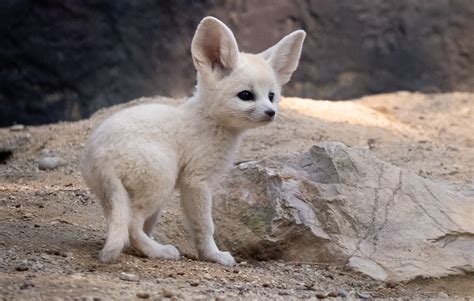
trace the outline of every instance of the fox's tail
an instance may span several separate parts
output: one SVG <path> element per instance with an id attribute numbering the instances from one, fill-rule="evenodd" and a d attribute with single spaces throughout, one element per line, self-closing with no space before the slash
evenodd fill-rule
<path id="1" fill-rule="evenodd" d="M 129 198 L 128 194 L 121 181 L 114 174 L 111 178 L 109 174 L 108 177 L 103 179 L 103 183 L 106 183 L 103 188 L 103 193 L 102 206 L 103 204 L 107 225 L 107 236 L 105 244 L 99 255 L 99 260 L 106 263 L 114 261 L 120 254 L 122 250 L 129 242 L 129 226 L 131 219 L 131 212 Z"/>

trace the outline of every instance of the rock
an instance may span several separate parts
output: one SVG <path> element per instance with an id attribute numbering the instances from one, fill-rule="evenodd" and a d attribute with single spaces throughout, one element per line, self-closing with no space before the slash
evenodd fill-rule
<path id="1" fill-rule="evenodd" d="M 359 298 L 364 299 L 369 299 L 370 297 L 370 295 L 365 293 L 360 292 L 356 292 L 356 294 Z"/>
<path id="2" fill-rule="evenodd" d="M 121 272 L 119 275 L 119 279 L 126 281 L 137 282 L 140 280 L 139 276 L 134 274 L 130 273 Z"/>
<path id="3" fill-rule="evenodd" d="M 191 283 L 190 281 L 190 286 L 197 287 L 195 286 L 199 286 L 200 283 L 197 281 L 192 281 Z"/>
<path id="4" fill-rule="evenodd" d="M 35 285 L 34 284 L 29 282 L 27 282 L 23 283 L 20 287 L 19 286 L 20 290 L 24 290 L 29 289 L 35 287 Z"/>
<path id="5" fill-rule="evenodd" d="M 67 163 L 65 160 L 60 157 L 52 156 L 54 157 L 46 156 L 48 157 L 41 158 L 38 162 L 38 168 L 41 170 L 51 170 L 56 168 L 62 166 L 66 165 Z"/>
<path id="6" fill-rule="evenodd" d="M 312 147 L 309 152 L 295 156 L 246 163 L 233 169 L 215 193 L 213 214 L 220 217 L 216 221 L 216 237 L 222 248 L 231 250 L 236 254 L 257 259 L 280 259 L 292 261 L 307 261 L 346 264 L 351 268 L 379 280 L 390 281 L 402 281 L 422 277 L 438 277 L 474 271 L 474 198 L 460 195 L 447 190 L 443 185 L 418 176 L 414 172 L 391 165 L 376 158 L 369 150 L 361 148 L 351 148 L 339 143 L 324 143 Z"/>
<path id="7" fill-rule="evenodd" d="M 163 297 L 167 298 L 171 298 L 175 296 L 176 296 L 180 295 L 176 292 L 172 290 L 165 288 L 164 289 L 163 287 L 162 292 Z"/>
<path id="8" fill-rule="evenodd" d="M 327 294 L 325 293 L 317 293 L 315 294 L 316 298 L 321 299 L 325 299 L 327 296 Z"/>
<path id="9" fill-rule="evenodd" d="M 139 292 L 135 295 L 139 298 L 142 299 L 146 299 L 150 298 L 150 294 L 145 292 Z"/>
<path id="10" fill-rule="evenodd" d="M 15 131 L 21 131 L 25 130 L 25 126 L 21 124 L 17 124 L 15 125 L 14 125 L 9 128 L 10 130 L 10 131 L 14 132 Z"/>
<path id="11" fill-rule="evenodd" d="M 39 152 L 40 159 L 41 158 L 50 156 L 51 153 L 49 149 L 47 148 L 42 148 Z"/>
<path id="12" fill-rule="evenodd" d="M 387 288 L 391 288 L 392 289 L 397 287 L 398 285 L 398 283 L 393 281 L 387 281 L 385 284 Z"/>
<path id="13" fill-rule="evenodd" d="M 239 44 L 244 51 L 258 52 L 273 44 L 285 34 L 300 27 L 306 29 L 307 35 L 298 69 L 292 80 L 285 88 L 287 95 L 328 99 L 346 99 L 373 93 L 398 90 L 435 91 L 473 91 L 474 49 L 473 33 L 474 23 L 472 1 L 430 1 L 422 0 L 400 1 L 338 1 L 328 0 L 291 2 L 282 0 L 255 2 L 250 10 L 246 5 L 235 5 L 234 1 L 65 1 L 47 1 L 40 5 L 33 1 L 9 1 L 1 7 L 3 25 L 0 29 L 3 45 L 0 49 L 2 72 L 0 76 L 0 126 L 6 126 L 15 122 L 46 123 L 62 120 L 77 120 L 90 114 L 96 109 L 144 95 L 171 95 L 180 96 L 191 91 L 195 84 L 194 70 L 188 49 L 194 31 L 202 16 L 212 15 L 220 18 L 234 30 Z M 74 14 L 74 22 L 69 21 Z"/>
<path id="14" fill-rule="evenodd" d="M 349 298 L 351 297 L 349 292 L 346 290 L 342 288 L 338 288 L 340 289 L 337 289 L 337 293 L 339 297 L 345 298 Z"/>
<path id="15" fill-rule="evenodd" d="M 29 269 L 29 267 L 27 263 L 22 263 L 18 265 L 15 268 L 16 271 L 20 271 L 21 272 L 30 270 Z"/>
<path id="16" fill-rule="evenodd" d="M 438 298 L 446 299 L 450 297 L 449 296 L 447 293 L 443 292 L 439 292 L 438 294 Z"/>

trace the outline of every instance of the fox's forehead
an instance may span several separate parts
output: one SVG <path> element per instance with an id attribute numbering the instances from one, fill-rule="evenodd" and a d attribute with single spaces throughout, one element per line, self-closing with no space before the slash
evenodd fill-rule
<path id="1" fill-rule="evenodd" d="M 240 79 L 246 84 L 251 86 L 258 87 L 258 86 L 272 88 L 277 85 L 276 77 L 272 68 L 270 64 L 262 57 L 254 54 L 240 53 L 239 61 L 238 66 L 235 71 Z"/>

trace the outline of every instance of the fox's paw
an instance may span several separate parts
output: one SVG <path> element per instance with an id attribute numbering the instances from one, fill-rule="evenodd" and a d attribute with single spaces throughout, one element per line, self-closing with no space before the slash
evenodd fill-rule
<path id="1" fill-rule="evenodd" d="M 121 252 L 121 248 L 115 248 L 105 247 L 99 252 L 98 257 L 98 258 L 101 262 L 106 263 L 112 263 L 116 261 L 119 256 Z"/>
<path id="2" fill-rule="evenodd" d="M 236 264 L 236 262 L 232 255 L 228 252 L 227 252 L 218 251 L 211 254 L 209 254 L 201 256 L 202 259 L 211 262 L 213 262 L 228 266 L 232 266 Z"/>
<path id="3" fill-rule="evenodd" d="M 160 245 L 160 248 L 155 249 L 155 255 L 154 253 L 151 257 L 164 259 L 171 260 L 179 260 L 180 258 L 180 254 L 177 248 L 172 245 L 168 244 L 164 245 Z"/>

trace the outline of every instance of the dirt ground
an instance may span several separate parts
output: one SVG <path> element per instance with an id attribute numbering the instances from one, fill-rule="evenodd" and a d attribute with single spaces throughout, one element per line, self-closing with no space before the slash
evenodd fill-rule
<path id="1" fill-rule="evenodd" d="M 415 298 L 467 298 L 474 295 L 474 274 L 436 279 L 417 279 L 404 283 L 383 283 L 355 273 L 341 267 L 314 263 L 262 262 L 242 257 L 238 266 L 228 267 L 196 261 L 195 254 L 185 230 L 177 202 L 169 203 L 155 232 L 160 241 L 175 244 L 185 256 L 178 262 L 142 258 L 131 250 L 122 255 L 116 264 L 101 264 L 96 257 L 104 241 L 104 221 L 98 201 L 88 190 L 81 178 L 78 167 L 86 138 L 97 123 L 116 110 L 141 102 L 157 101 L 178 104 L 177 99 L 143 99 L 97 112 L 91 119 L 77 122 L 68 122 L 13 130 L 8 128 L 0 129 L 0 139 L 21 137 L 28 142 L 18 149 L 0 165 L 0 298 L 5 300 L 30 299 L 52 300 L 169 299 L 274 299 L 347 297 L 367 299 L 396 297 Z M 267 127 L 249 131 L 244 138 L 237 160 L 253 160 L 307 150 L 312 145 L 321 141 L 339 141 L 351 146 L 361 146 L 369 148 L 381 159 L 412 170 L 422 176 L 451 183 L 452 189 L 472 193 L 474 186 L 474 94 L 458 93 L 428 95 L 424 94 L 400 92 L 373 96 L 346 102 L 332 102 L 290 98 L 283 99 L 278 120 Z M 67 165 L 48 171 L 38 170 L 38 159 L 45 148 L 67 160 Z"/>

